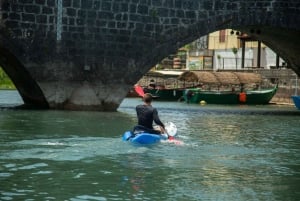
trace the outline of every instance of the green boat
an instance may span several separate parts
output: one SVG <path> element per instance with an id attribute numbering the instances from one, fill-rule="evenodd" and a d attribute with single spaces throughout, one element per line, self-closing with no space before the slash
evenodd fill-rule
<path id="1" fill-rule="evenodd" d="M 205 91 L 198 88 L 187 89 L 185 90 L 183 95 L 185 102 L 189 103 L 193 103 L 197 104 L 201 103 L 214 104 L 257 104 L 255 105 L 264 104 L 268 104 L 275 94 L 277 90 L 278 86 L 275 87 L 270 89 L 258 90 L 251 90 L 240 93 L 229 91 Z"/>
<path id="2" fill-rule="evenodd" d="M 231 72 L 197 71 L 186 71 L 180 75 L 179 79 L 182 81 L 194 83 L 196 85 L 200 86 L 200 88 L 193 87 L 195 88 L 186 89 L 183 95 L 185 101 L 189 103 L 193 103 L 200 104 L 198 103 L 217 104 L 268 104 L 275 94 L 277 90 L 278 86 L 266 89 L 259 89 L 262 84 L 264 79 L 261 75 L 257 73 L 241 72 Z"/>

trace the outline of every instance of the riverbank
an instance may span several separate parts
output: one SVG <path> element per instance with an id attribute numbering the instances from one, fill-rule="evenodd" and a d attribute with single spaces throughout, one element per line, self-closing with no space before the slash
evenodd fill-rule
<path id="1" fill-rule="evenodd" d="M 14 87 L 16 86 L 4 86 L 0 85 L 0 90 L 18 90 Z"/>

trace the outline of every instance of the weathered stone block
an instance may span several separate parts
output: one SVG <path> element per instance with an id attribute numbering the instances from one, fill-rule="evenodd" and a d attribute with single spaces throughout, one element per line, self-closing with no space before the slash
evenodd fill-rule
<path id="1" fill-rule="evenodd" d="M 145 15 L 148 15 L 148 10 L 149 10 L 148 6 L 144 5 L 138 5 L 137 9 L 137 13 Z"/>
<path id="2" fill-rule="evenodd" d="M 157 11 L 159 17 L 168 17 L 169 16 L 168 13 L 168 9 L 166 8 L 158 8 Z"/>
<path id="3" fill-rule="evenodd" d="M 38 0 L 34 2 L 38 5 L 45 5 L 46 1 L 47 0 Z"/>
<path id="4" fill-rule="evenodd" d="M 103 11 L 111 11 L 112 9 L 112 3 L 107 1 L 103 1 L 102 4 L 101 8 L 102 8 Z"/>
<path id="5" fill-rule="evenodd" d="M 83 0 L 85 1 L 81 1 L 81 8 L 86 9 L 92 9 L 93 7 L 93 1 L 91 0 Z"/>
<path id="6" fill-rule="evenodd" d="M 41 11 L 40 6 L 34 5 L 26 5 L 24 8 L 25 12 L 29 13 L 40 14 L 40 9 Z"/>
<path id="7" fill-rule="evenodd" d="M 35 15 L 34 14 L 30 14 L 22 13 L 22 21 L 25 22 L 35 22 Z"/>
<path id="8" fill-rule="evenodd" d="M 36 18 L 36 23 L 45 23 L 46 25 L 47 21 L 47 15 L 37 15 Z"/>
<path id="9" fill-rule="evenodd" d="M 10 13 L 9 16 L 10 19 L 13 20 L 20 20 L 21 18 L 20 14 L 16 13 Z"/>
<path id="10" fill-rule="evenodd" d="M 55 6 L 55 2 L 58 0 L 47 0 L 47 5 L 51 7 L 54 7 Z"/>
<path id="11" fill-rule="evenodd" d="M 160 0 L 152 0 L 152 5 L 155 6 L 159 7 L 163 5 L 161 4 L 164 3 Z"/>
<path id="12" fill-rule="evenodd" d="M 66 10 L 66 14 L 69 16 L 73 17 L 77 15 L 77 10 L 73 8 L 67 8 Z"/>
<path id="13" fill-rule="evenodd" d="M 53 14 L 53 8 L 49 7 L 42 7 L 42 13 L 45 14 L 49 14 L 47 15 L 52 14 Z"/>
<path id="14" fill-rule="evenodd" d="M 130 4 L 129 11 L 131 13 L 136 13 L 137 11 L 137 5 L 135 4 Z M 126 12 L 127 10 L 127 3 L 126 5 L 126 11 L 123 12 Z M 124 7 L 125 7 L 125 6 L 124 5 Z"/>
<path id="15" fill-rule="evenodd" d="M 98 18 L 106 20 L 109 20 L 114 18 L 114 14 L 110 12 L 109 12 L 102 11 L 98 12 Z"/>
<path id="16" fill-rule="evenodd" d="M 62 0 L 62 6 L 65 7 L 71 7 L 72 5 L 73 0 Z"/>
<path id="17" fill-rule="evenodd" d="M 24 4 L 32 4 L 33 2 L 33 0 L 19 0 L 19 3 Z"/>

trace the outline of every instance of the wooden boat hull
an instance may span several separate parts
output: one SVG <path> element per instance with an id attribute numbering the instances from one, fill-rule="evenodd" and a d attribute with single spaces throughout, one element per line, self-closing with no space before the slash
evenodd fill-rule
<path id="1" fill-rule="evenodd" d="M 248 91 L 246 92 L 247 96 L 247 99 L 246 104 L 268 104 L 273 97 L 276 93 L 277 91 L 277 87 L 273 89 L 269 89 L 257 91 Z"/>
<path id="2" fill-rule="evenodd" d="M 297 108 L 298 109 L 300 110 L 300 96 L 292 96 L 293 101 L 295 105 Z"/>
<path id="3" fill-rule="evenodd" d="M 198 104 L 202 101 L 204 101 L 208 104 L 268 104 L 269 102 L 275 94 L 277 90 L 277 87 L 276 87 L 272 89 L 260 90 L 246 91 L 245 97 L 245 101 L 241 101 L 240 98 L 240 93 L 227 91 L 228 92 L 215 91 L 217 92 L 211 91 L 203 91 L 199 89 L 187 89 L 184 93 L 184 100 L 188 103 L 194 103 Z"/>

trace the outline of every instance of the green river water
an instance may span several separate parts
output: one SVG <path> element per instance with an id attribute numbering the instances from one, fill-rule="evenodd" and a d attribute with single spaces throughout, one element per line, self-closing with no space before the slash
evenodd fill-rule
<path id="1" fill-rule="evenodd" d="M 135 106 L 141 103 L 140 99 L 125 99 L 117 112 L 86 112 L 13 110 L 5 108 L 22 102 L 16 91 L 0 91 L 0 200 L 23 200 L 30 201 L 55 200 L 64 201 L 101 200 L 158 200 L 182 201 L 199 200 L 285 200 L 300 200 L 300 112 L 293 106 L 268 105 L 264 106 L 252 106 L 190 105 L 178 102 L 160 102 L 156 101 L 152 104 L 157 107 L 162 121 L 173 121 L 178 127 L 178 137 L 184 144 L 161 143 L 151 146 L 135 146 L 121 140 L 122 134 L 136 124 Z"/>

